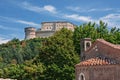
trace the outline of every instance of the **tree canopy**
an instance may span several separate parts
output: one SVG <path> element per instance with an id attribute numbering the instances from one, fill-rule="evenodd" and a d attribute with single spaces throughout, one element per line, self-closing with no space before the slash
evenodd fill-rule
<path id="1" fill-rule="evenodd" d="M 1 44 L 0 47 L 0 77 L 3 78 L 9 78 L 21 80 L 74 80 L 75 78 L 75 67 L 74 69 L 75 64 L 79 63 L 80 61 L 80 40 L 83 38 L 91 38 L 93 42 L 97 39 L 100 38 L 102 38 L 112 43 L 116 44 L 120 44 L 120 29 L 116 28 L 117 27 L 109 28 L 108 29 L 107 24 L 101 21 L 100 20 L 99 24 L 89 22 L 76 27 L 73 33 L 72 31 L 71 31 L 64 28 L 59 31 L 55 32 L 56 33 L 52 36 L 47 38 L 36 38 L 28 40 L 24 40 L 20 41 L 20 40 L 15 38 L 5 44 Z"/>

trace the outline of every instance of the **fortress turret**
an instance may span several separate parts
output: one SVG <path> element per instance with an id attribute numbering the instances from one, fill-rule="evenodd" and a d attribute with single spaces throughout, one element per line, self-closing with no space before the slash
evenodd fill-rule
<path id="1" fill-rule="evenodd" d="M 36 29 L 33 27 L 28 27 L 26 28 L 25 29 L 25 39 L 31 39 L 36 37 Z"/>

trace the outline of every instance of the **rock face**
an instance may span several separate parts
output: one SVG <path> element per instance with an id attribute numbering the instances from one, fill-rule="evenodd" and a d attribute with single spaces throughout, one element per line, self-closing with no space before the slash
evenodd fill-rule
<path id="1" fill-rule="evenodd" d="M 31 27 L 29 27 L 25 28 L 25 39 L 29 39 L 37 37 L 44 37 L 42 38 L 52 36 L 55 32 L 56 31 L 57 31 L 63 28 L 68 28 L 66 29 L 74 31 L 74 28 L 77 27 L 73 24 L 69 22 L 63 21 L 58 21 L 56 22 L 42 22 L 41 25 L 41 29 L 36 30 L 35 28 Z"/>
<path id="2" fill-rule="evenodd" d="M 90 39 L 86 38 L 88 39 L 83 39 L 81 42 L 81 57 L 82 61 L 79 63 L 75 65 L 76 76 L 76 80 L 120 80 L 120 47 L 119 45 L 115 45 L 106 41 L 102 39 L 98 39 L 91 45 Z"/>

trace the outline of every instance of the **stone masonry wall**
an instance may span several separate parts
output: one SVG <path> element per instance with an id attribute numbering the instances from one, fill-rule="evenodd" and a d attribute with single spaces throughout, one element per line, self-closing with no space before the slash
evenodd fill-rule
<path id="1" fill-rule="evenodd" d="M 110 59 L 114 59 L 120 61 L 120 49 L 115 48 L 107 45 L 100 42 L 95 42 L 98 44 L 94 44 L 93 47 L 89 48 L 91 49 L 89 50 L 85 53 L 86 57 L 86 59 L 87 59 L 98 56 L 107 57 L 112 58 Z"/>
<path id="2" fill-rule="evenodd" d="M 54 33 L 54 31 L 40 31 L 36 32 L 36 37 L 40 37 L 43 38 L 52 36 Z"/>
<path id="3" fill-rule="evenodd" d="M 120 78 L 117 76 L 120 76 L 120 74 L 117 75 L 117 69 L 116 65 L 106 65 L 102 66 L 82 66 L 78 67 L 77 65 L 76 70 L 76 80 L 81 80 L 79 78 L 81 73 L 83 73 L 85 78 L 85 80 L 119 80 Z M 120 70 L 119 67 L 118 69 Z"/>

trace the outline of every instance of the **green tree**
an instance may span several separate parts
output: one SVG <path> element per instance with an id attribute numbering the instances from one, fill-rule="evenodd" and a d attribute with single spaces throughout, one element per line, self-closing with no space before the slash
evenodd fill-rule
<path id="1" fill-rule="evenodd" d="M 89 23 L 84 24 L 79 26 L 80 27 L 76 27 L 74 33 L 73 34 L 73 38 L 75 49 L 80 56 L 80 40 L 84 38 L 92 38 L 94 40 L 98 38 L 98 36 L 96 28 L 96 24 L 94 23 L 89 22 Z"/>
<path id="2" fill-rule="evenodd" d="M 98 32 L 97 36 L 98 34 L 100 39 L 101 38 L 106 39 L 104 38 L 108 37 L 108 32 L 109 32 L 107 28 L 107 23 L 105 23 L 101 21 L 100 21 L 98 26 L 97 29 L 97 34 Z"/>
<path id="3" fill-rule="evenodd" d="M 46 39 L 45 43 L 47 45 L 42 48 L 40 53 L 36 60 L 43 63 L 46 67 L 46 71 L 45 69 L 44 74 L 45 75 L 43 79 L 48 80 L 73 80 L 75 78 L 74 73 L 75 73 L 74 69 L 74 65 L 79 62 L 79 57 L 76 53 L 74 49 L 73 40 L 73 32 L 64 28 L 62 30 L 57 32 L 51 37 L 47 39 Z"/>

